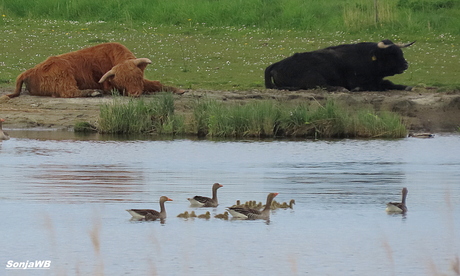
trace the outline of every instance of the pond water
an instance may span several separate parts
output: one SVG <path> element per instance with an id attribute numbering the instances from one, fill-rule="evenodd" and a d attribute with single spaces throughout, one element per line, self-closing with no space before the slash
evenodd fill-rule
<path id="1" fill-rule="evenodd" d="M 1 178 L 0 210 L 2 229 L 0 255 L 2 275 L 55 275 L 440 275 L 454 275 L 452 265 L 460 253 L 460 136 L 456 134 L 441 134 L 432 139 L 409 138 L 392 140 L 278 141 L 219 141 L 176 139 L 172 140 L 126 139 L 95 135 L 79 136 L 71 132 L 30 131 L 10 130 L 11 139 L 0 143 Z M 222 213 L 237 200 L 265 201 L 268 192 L 278 192 L 277 201 L 283 202 L 296 199 L 294 209 L 279 209 L 272 212 L 270 221 L 253 221 L 210 219 L 184 219 L 176 217 L 181 212 L 194 210 L 199 215 L 208 210 L 214 215 Z M 162 194 L 175 200 L 166 204 L 168 217 L 164 223 L 131 221 L 127 208 L 146 208 L 159 209 L 158 200 Z M 207 209 L 190 208 L 187 198 L 196 195 L 211 196 L 211 185 L 216 182 L 224 185 L 218 192 L 220 207 Z M 400 201 L 403 186 L 409 189 L 407 201 L 409 212 L 405 215 L 390 215 L 385 212 L 385 202 Z M 38 270 L 6 269 L 8 262 L 23 262 L 37 260 L 51 260 L 49 269 Z"/>

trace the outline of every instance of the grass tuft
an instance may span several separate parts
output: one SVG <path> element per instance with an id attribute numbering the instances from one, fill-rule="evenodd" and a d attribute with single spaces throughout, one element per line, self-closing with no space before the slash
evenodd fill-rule
<path id="1" fill-rule="evenodd" d="M 293 106 L 273 100 L 255 101 L 244 105 L 236 104 L 228 104 L 204 98 L 197 100 L 193 110 L 193 127 L 197 136 L 222 137 L 313 137 L 317 138 L 372 137 L 398 138 L 406 136 L 407 130 L 398 114 L 387 112 L 376 113 L 366 109 L 358 110 L 358 112 L 346 110 L 333 101 L 327 101 L 325 105 L 313 107 L 303 104 Z"/>
<path id="2" fill-rule="evenodd" d="M 74 126 L 74 132 L 86 133 L 93 132 L 97 132 L 97 127 L 93 125 L 88 122 L 76 122 Z"/>
<path id="3" fill-rule="evenodd" d="M 174 102 L 172 93 L 160 93 L 150 99 L 142 98 L 138 99 L 122 97 L 114 97 L 112 103 L 102 105 L 100 111 L 100 120 L 98 128 L 100 132 L 105 133 L 127 134 L 140 133 L 175 134 L 183 132 L 184 120 L 182 117 L 174 114 Z"/>
<path id="4" fill-rule="evenodd" d="M 203 98 L 196 100 L 192 107 L 193 118 L 186 122 L 185 117 L 174 114 L 174 101 L 172 95 L 166 93 L 149 100 L 139 99 L 115 98 L 111 104 L 107 104 L 101 107 L 99 131 L 105 133 L 121 133 L 125 134 L 144 133 L 173 134 L 186 134 L 211 137 L 256 137 L 260 138 L 275 137 L 313 137 L 317 138 L 368 137 L 406 137 L 406 129 L 399 116 L 395 113 L 383 112 L 378 114 L 368 110 L 348 111 L 330 100 L 323 106 L 312 107 L 305 105 L 290 106 L 287 104 L 272 100 L 253 101 L 246 104 L 226 104 L 213 99 Z"/>

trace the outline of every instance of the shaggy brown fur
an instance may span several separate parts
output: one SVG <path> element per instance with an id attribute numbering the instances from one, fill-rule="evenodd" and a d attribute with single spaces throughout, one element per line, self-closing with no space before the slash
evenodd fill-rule
<path id="1" fill-rule="evenodd" d="M 131 51 L 120 43 L 106 43 L 72 52 L 50 57 L 43 62 L 28 70 L 19 75 L 16 81 L 16 88 L 14 93 L 7 95 L 9 98 L 20 96 L 23 83 L 31 95 L 61 97 L 84 97 L 89 95 L 95 91 L 89 89 L 97 89 L 109 92 L 114 89 L 118 90 L 124 94 L 135 96 L 139 96 L 144 92 L 157 92 L 166 90 L 160 82 L 150 81 L 143 78 L 145 68 L 150 62 L 134 62 L 137 60 L 150 60 L 146 59 L 137 59 Z M 105 81 L 99 82 L 103 75 L 112 69 L 116 73 Z M 171 87 L 171 91 L 175 93 L 183 93 L 184 91 L 177 88 Z M 155 83 L 153 86 L 149 83 Z"/>
<path id="2" fill-rule="evenodd" d="M 139 96 L 143 93 L 144 87 L 143 75 L 143 71 L 140 67 L 145 67 L 144 65 L 152 63 L 149 59 L 144 58 L 140 59 L 131 59 L 120 63 L 116 65 L 110 70 L 102 76 L 99 82 L 105 85 L 105 90 L 109 90 L 107 88 L 116 89 L 124 94 L 132 96 Z"/>

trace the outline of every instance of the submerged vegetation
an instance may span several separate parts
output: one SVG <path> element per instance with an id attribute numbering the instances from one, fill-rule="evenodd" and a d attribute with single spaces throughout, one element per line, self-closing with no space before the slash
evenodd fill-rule
<path id="1" fill-rule="evenodd" d="M 293 106 L 273 100 L 254 101 L 243 105 L 239 104 L 229 104 L 211 99 L 204 98 L 196 100 L 192 107 L 192 115 L 188 117 L 184 114 L 174 114 L 174 99 L 171 93 L 162 93 L 154 97 L 137 99 L 115 98 L 112 103 L 101 106 L 99 131 L 105 133 L 144 133 L 167 134 L 180 134 L 213 137 L 253 137 L 262 138 L 285 137 L 338 138 L 362 138 L 379 137 L 392 138 L 405 137 L 407 131 L 401 119 L 397 114 L 388 112 L 377 113 L 371 110 L 361 109 L 356 112 L 347 109 L 330 100 L 323 105 L 319 104 L 315 105 L 299 104 Z"/>

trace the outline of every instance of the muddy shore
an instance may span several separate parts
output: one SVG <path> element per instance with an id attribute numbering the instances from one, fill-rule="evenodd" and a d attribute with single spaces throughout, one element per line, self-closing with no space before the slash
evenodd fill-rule
<path id="1" fill-rule="evenodd" d="M 230 103 L 235 102 L 241 103 L 266 99 L 276 99 L 281 101 L 294 103 L 308 101 L 317 104 L 323 104 L 327 98 L 331 98 L 352 108 L 365 106 L 370 107 L 377 111 L 384 110 L 393 111 L 402 115 L 410 131 L 448 132 L 457 131 L 460 126 L 460 91 L 439 92 L 434 89 L 415 89 L 415 91 L 357 92 L 328 92 L 316 90 L 300 91 L 259 90 L 243 91 L 223 91 L 193 90 L 181 95 L 175 95 L 176 113 L 191 113 L 190 105 L 195 98 L 204 96 Z M 4 97 L 0 97 L 0 117 L 5 119 L 4 128 L 30 128 L 35 127 L 72 130 L 73 125 L 77 122 L 84 122 L 97 123 L 99 116 L 99 108 L 101 104 L 111 102 L 111 96 L 88 98 L 70 98 L 72 99 L 31 96 L 24 93 L 18 97 L 8 100 Z M 12 89 L 2 88 L 0 92 L 0 96 L 10 93 Z"/>

